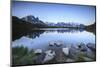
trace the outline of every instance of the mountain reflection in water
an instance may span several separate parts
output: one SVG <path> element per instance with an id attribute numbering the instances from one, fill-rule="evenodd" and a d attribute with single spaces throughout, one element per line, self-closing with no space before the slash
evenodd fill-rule
<path id="1" fill-rule="evenodd" d="M 21 46 L 22 45 L 29 48 L 36 49 L 46 49 L 48 47 L 48 43 L 52 41 L 62 41 L 64 44 L 64 46 L 72 44 L 73 45 L 78 45 L 78 43 L 83 43 L 88 44 L 86 43 L 91 43 L 95 44 L 95 35 L 93 33 L 86 31 L 82 29 L 75 29 L 61 28 L 52 28 L 54 29 L 50 28 L 48 28 L 44 29 L 46 28 L 42 28 L 40 29 L 36 29 L 31 32 L 26 34 L 27 35 L 24 35 L 18 39 L 17 39 L 12 42 L 12 46 L 14 47 L 17 46 Z"/>
<path id="2" fill-rule="evenodd" d="M 30 38 L 34 38 L 38 37 L 45 32 L 48 33 L 52 32 L 53 34 L 53 32 L 62 33 L 68 32 L 69 33 L 81 32 L 85 30 L 83 29 L 75 29 L 63 28 L 52 28 L 54 29 L 50 28 L 37 28 L 39 29 L 34 29 L 32 32 L 27 34 L 28 37 Z"/>

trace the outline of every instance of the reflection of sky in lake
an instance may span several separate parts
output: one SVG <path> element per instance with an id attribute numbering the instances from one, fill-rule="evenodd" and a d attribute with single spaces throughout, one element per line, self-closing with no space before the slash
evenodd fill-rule
<path id="1" fill-rule="evenodd" d="M 69 32 L 65 32 L 61 33 L 56 31 L 54 32 L 46 31 L 43 33 L 39 35 L 41 36 L 31 39 L 33 38 L 29 38 L 26 36 L 24 36 L 19 39 L 12 42 L 12 46 L 21 46 L 21 45 L 25 46 L 29 48 L 32 48 L 37 49 L 38 48 L 45 49 L 47 46 L 48 48 L 49 42 L 54 41 L 62 41 L 64 44 L 64 46 L 67 46 L 71 44 L 74 45 L 78 45 L 80 43 L 86 43 L 84 44 L 91 43 L 95 43 L 95 35 L 92 33 L 86 31 L 80 32 L 75 32 L 73 33 Z"/>

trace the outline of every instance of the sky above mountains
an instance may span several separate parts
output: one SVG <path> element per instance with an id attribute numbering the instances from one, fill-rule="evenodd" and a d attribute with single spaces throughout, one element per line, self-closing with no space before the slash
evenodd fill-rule
<path id="1" fill-rule="evenodd" d="M 95 21 L 95 11 L 96 13 L 95 8 L 95 6 L 88 6 L 84 5 L 86 6 L 78 5 L 71 5 L 65 4 L 67 5 L 63 4 L 55 4 L 45 3 L 31 2 L 13 1 L 12 4 L 12 15 L 15 16 L 19 17 L 20 18 L 24 17 L 28 15 L 32 15 L 36 17 L 39 17 L 39 19 L 45 22 L 51 22 L 55 23 L 60 22 L 66 22 L 66 23 L 70 22 L 82 24 L 87 25 L 93 24 Z"/>

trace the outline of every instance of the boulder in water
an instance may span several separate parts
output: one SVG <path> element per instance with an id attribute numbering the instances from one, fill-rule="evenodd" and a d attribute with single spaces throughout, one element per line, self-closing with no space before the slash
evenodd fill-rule
<path id="1" fill-rule="evenodd" d="M 67 56 L 69 53 L 69 48 L 67 47 L 63 48 L 62 49 L 63 53 Z"/>
<path id="2" fill-rule="evenodd" d="M 46 55 L 43 61 L 43 63 L 47 62 L 51 60 L 55 57 L 55 52 L 51 50 L 49 50 L 45 52 Z"/>
<path id="3" fill-rule="evenodd" d="M 51 41 L 50 43 L 49 41 L 49 46 L 54 46 L 55 42 Z"/>
<path id="4" fill-rule="evenodd" d="M 96 51 L 96 47 L 95 44 L 89 43 L 88 42 L 87 47 L 93 51 Z"/>
<path id="5" fill-rule="evenodd" d="M 82 43 L 79 45 L 78 46 L 81 51 L 87 51 L 88 48 L 87 47 L 84 43 Z"/>
<path id="6" fill-rule="evenodd" d="M 62 41 L 58 41 L 54 43 L 56 44 L 55 45 L 58 47 L 64 44 L 63 43 Z"/>
<path id="7" fill-rule="evenodd" d="M 43 53 L 42 52 L 42 49 L 36 49 L 34 52 L 34 53 L 39 54 Z"/>

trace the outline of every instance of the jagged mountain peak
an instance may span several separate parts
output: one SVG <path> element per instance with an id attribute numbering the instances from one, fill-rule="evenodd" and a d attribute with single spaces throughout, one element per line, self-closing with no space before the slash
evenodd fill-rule
<path id="1" fill-rule="evenodd" d="M 28 15 L 24 17 L 30 18 L 34 18 L 36 17 L 32 15 Z"/>
<path id="2" fill-rule="evenodd" d="M 23 17 L 22 20 L 27 21 L 32 23 L 35 22 L 36 18 L 32 15 L 30 15 Z"/>
<path id="3" fill-rule="evenodd" d="M 24 21 L 29 22 L 33 24 L 38 24 L 38 25 L 42 24 L 40 25 L 45 25 L 45 23 L 39 19 L 39 18 L 32 15 L 27 15 L 29 16 L 26 16 L 22 18 L 20 18 Z"/>

